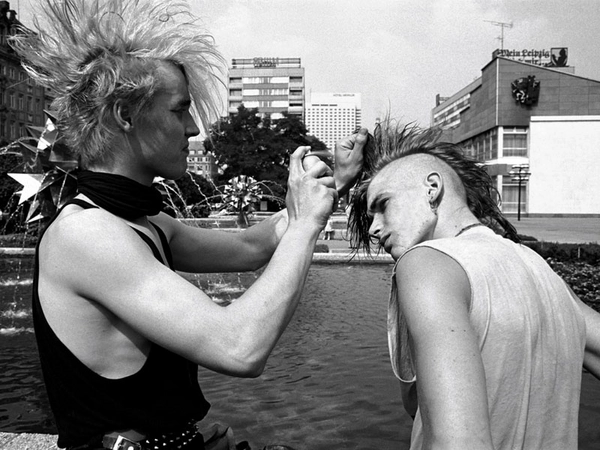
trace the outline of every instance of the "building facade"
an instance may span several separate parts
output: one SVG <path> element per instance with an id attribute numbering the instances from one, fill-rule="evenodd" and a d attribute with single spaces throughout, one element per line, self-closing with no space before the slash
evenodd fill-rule
<path id="1" fill-rule="evenodd" d="M 269 116 L 273 119 L 283 118 L 283 112 L 296 116 L 304 122 L 305 96 L 305 72 L 301 64 L 301 58 L 257 57 L 253 58 L 241 58 L 233 59 L 228 76 L 228 114 L 235 114 L 242 103 L 248 109 L 257 108 L 262 117 Z"/>
<path id="2" fill-rule="evenodd" d="M 201 140 L 190 139 L 189 144 L 189 154 L 187 159 L 188 163 L 188 171 L 202 176 L 208 180 L 214 180 L 218 174 L 218 169 L 213 155 L 209 152 L 207 153 Z"/>
<path id="3" fill-rule="evenodd" d="M 8 37 L 17 33 L 17 27 L 21 25 L 16 16 L 16 12 L 10 9 L 9 1 L 0 1 L 0 142 L 7 143 L 28 135 L 27 126 L 44 126 L 46 119 L 43 109 L 50 110 L 51 97 L 43 87 L 36 86 L 26 73 L 21 66 L 19 57 L 8 44 Z"/>
<path id="4" fill-rule="evenodd" d="M 490 62 L 485 66 L 480 77 L 450 97 L 437 98 L 436 107 L 432 109 L 431 123 L 444 129 L 444 139 L 462 145 L 466 153 L 486 164 L 501 195 L 503 211 L 507 213 L 527 214 L 533 216 L 600 216 L 600 185 L 600 109 L 600 81 L 575 75 L 574 68 L 566 66 L 565 61 L 558 65 L 534 59 L 532 63 L 501 56 L 495 51 Z M 519 167 L 526 176 L 518 177 Z"/>
<path id="5" fill-rule="evenodd" d="M 326 144 L 329 149 L 333 150 L 336 142 L 342 138 L 351 134 L 361 125 L 361 93 L 311 93 L 310 100 L 306 106 L 305 123 L 309 134 L 314 136 Z"/>

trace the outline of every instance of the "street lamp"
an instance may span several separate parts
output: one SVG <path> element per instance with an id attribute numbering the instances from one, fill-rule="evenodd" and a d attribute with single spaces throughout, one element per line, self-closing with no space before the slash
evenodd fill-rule
<path id="1" fill-rule="evenodd" d="M 521 188 L 523 184 L 526 184 L 531 174 L 529 170 L 529 164 L 520 164 L 516 165 L 512 165 L 512 170 L 508 173 L 511 177 L 512 181 L 518 181 L 518 221 L 520 221 L 521 209 Z"/>

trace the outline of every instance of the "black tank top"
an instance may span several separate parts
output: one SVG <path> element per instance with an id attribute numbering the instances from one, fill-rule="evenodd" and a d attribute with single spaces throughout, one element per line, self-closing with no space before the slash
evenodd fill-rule
<path id="1" fill-rule="evenodd" d="M 38 293 L 39 263 L 39 237 L 36 250 L 32 310 L 35 333 L 47 392 L 58 430 L 58 447 L 77 446 L 95 442 L 105 433 L 117 430 L 135 429 L 156 434 L 178 431 L 192 420 L 198 421 L 206 415 L 210 406 L 204 397 L 198 383 L 196 365 L 156 344 L 152 344 L 146 362 L 138 372 L 121 379 L 109 379 L 102 377 L 86 366 L 62 343 L 48 324 L 40 304 Z M 151 248 L 156 258 L 172 269 L 172 260 L 169 245 L 161 229 L 152 224 L 159 234 L 167 260 L 163 261 L 156 245 L 144 234 L 132 227 Z M 76 199 L 70 202 L 87 209 L 96 206 Z"/>

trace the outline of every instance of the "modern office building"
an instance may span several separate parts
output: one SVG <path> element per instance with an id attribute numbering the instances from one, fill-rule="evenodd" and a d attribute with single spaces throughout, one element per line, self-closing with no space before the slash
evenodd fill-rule
<path id="1" fill-rule="evenodd" d="M 445 139 L 462 145 L 467 153 L 485 163 L 501 195 L 503 212 L 536 216 L 600 216 L 600 171 L 600 81 L 575 75 L 575 69 L 567 65 L 567 48 L 537 51 L 512 51 L 494 52 L 492 59 L 483 69 L 480 77 L 450 97 L 437 97 L 431 118 L 432 125 L 442 127 Z"/>
<path id="2" fill-rule="evenodd" d="M 275 119 L 281 118 L 284 112 L 304 120 L 305 94 L 305 77 L 300 58 L 258 57 L 232 59 L 228 77 L 228 114 L 235 114 L 238 108 L 242 103 L 247 108 L 258 108 L 260 114 Z"/>
<path id="3" fill-rule="evenodd" d="M 11 142 L 19 138 L 28 136 L 27 127 L 32 126 L 43 127 L 46 120 L 44 109 L 50 110 L 51 98 L 44 88 L 34 85 L 32 80 L 28 76 L 21 66 L 19 57 L 8 44 L 8 37 L 17 33 L 17 26 L 21 25 L 17 18 L 16 12 L 10 9 L 9 1 L 0 1 L 0 142 Z"/>
<path id="4" fill-rule="evenodd" d="M 333 150 L 336 142 L 340 139 L 353 133 L 357 127 L 361 126 L 361 93 L 310 93 L 310 100 L 306 106 L 305 123 L 309 134 L 316 137 L 327 145 L 330 150 Z"/>

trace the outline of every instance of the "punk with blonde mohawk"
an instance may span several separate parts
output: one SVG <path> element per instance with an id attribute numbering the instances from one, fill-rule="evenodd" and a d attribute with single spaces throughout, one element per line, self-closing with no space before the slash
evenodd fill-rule
<path id="1" fill-rule="evenodd" d="M 182 68 L 189 85 L 193 114 L 206 130 L 217 113 L 218 87 L 224 66 L 224 59 L 217 50 L 211 36 L 204 32 L 186 2 L 155 2 L 148 0 L 41 0 L 45 20 L 42 24 L 35 18 L 33 32 L 25 29 L 11 39 L 11 44 L 21 57 L 23 66 L 36 82 L 52 91 L 55 97 L 52 107 L 58 118 L 58 127 L 66 143 L 80 158 L 80 164 L 84 169 L 91 164 L 110 162 L 109 148 L 116 131 L 112 110 L 117 99 L 124 99 L 133 117 L 139 116 L 151 102 L 159 81 L 156 75 L 156 69 L 161 61 L 169 61 Z"/>

